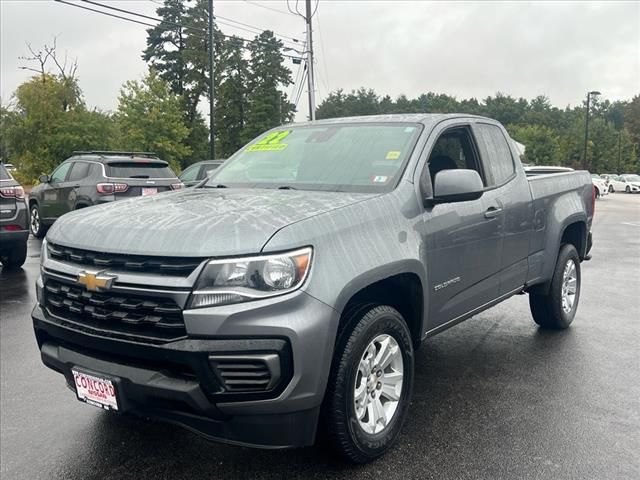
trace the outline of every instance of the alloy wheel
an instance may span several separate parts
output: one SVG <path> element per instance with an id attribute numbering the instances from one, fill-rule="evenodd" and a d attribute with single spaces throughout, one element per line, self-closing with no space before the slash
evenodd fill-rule
<path id="1" fill-rule="evenodd" d="M 577 279 L 576 268 L 574 260 L 570 259 L 566 264 L 563 272 L 562 291 L 562 307 L 564 312 L 568 314 L 572 311 L 575 301 L 577 290 Z"/>
<path id="2" fill-rule="evenodd" d="M 354 386 L 354 403 L 356 416 L 361 427 L 366 433 L 377 434 L 383 431 L 389 424 L 398 408 L 402 392 L 404 366 L 402 352 L 397 342 L 391 335 L 383 334 L 373 339 L 365 350 L 361 358 L 356 375 Z"/>
<path id="3" fill-rule="evenodd" d="M 39 212 L 36 206 L 31 209 L 30 225 L 31 227 L 31 232 L 35 235 L 37 234 L 40 228 L 40 221 Z"/>

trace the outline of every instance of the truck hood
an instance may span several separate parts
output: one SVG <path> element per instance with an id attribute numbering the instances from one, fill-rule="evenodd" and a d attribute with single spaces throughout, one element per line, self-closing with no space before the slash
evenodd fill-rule
<path id="1" fill-rule="evenodd" d="M 47 240 L 53 243 L 86 250 L 116 253 L 167 256 L 202 257 L 218 257 L 259 252 L 274 233 L 290 224 L 373 197 L 373 194 L 255 189 L 193 189 L 120 201 L 70 212 L 57 220 L 47 234 Z"/>

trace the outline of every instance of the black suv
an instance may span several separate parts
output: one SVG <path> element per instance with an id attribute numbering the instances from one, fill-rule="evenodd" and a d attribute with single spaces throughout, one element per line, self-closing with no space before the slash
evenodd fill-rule
<path id="1" fill-rule="evenodd" d="M 30 226 L 32 234 L 39 238 L 43 237 L 48 227 L 58 218 L 69 211 L 117 200 L 140 196 L 151 195 L 165 191 L 180 189 L 184 186 L 165 161 L 161 160 L 153 153 L 137 152 L 92 151 L 88 152 L 74 152 L 72 156 L 57 167 L 51 175 L 42 175 L 38 186 L 34 187 L 29 196 L 29 207 L 31 214 Z"/>
<path id="2" fill-rule="evenodd" d="M 0 163 L 0 261 L 5 269 L 18 268 L 24 264 L 27 254 L 27 242 L 29 233 L 28 226 L 28 210 L 26 206 L 24 190 L 11 176 L 4 164 Z"/>

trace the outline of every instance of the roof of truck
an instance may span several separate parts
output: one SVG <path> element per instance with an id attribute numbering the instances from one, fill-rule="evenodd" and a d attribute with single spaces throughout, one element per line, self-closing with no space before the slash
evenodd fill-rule
<path id="1" fill-rule="evenodd" d="M 370 115 L 346 117 L 332 118 L 313 121 L 291 123 L 293 125 L 300 126 L 345 123 L 414 123 L 433 124 L 444 120 L 464 117 L 465 118 L 475 118 L 496 121 L 485 117 L 476 115 L 461 113 L 449 113 L 445 114 L 435 113 L 414 113 L 410 114 L 397 114 L 375 115 Z"/>

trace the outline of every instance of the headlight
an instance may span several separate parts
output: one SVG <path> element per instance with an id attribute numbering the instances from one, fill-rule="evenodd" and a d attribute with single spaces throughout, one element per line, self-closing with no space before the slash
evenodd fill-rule
<path id="1" fill-rule="evenodd" d="M 189 302 L 189 308 L 195 308 L 233 304 L 281 295 L 298 289 L 306 279 L 311 265 L 312 247 L 307 247 L 294 251 L 269 255 L 210 261 L 201 272 Z"/>

